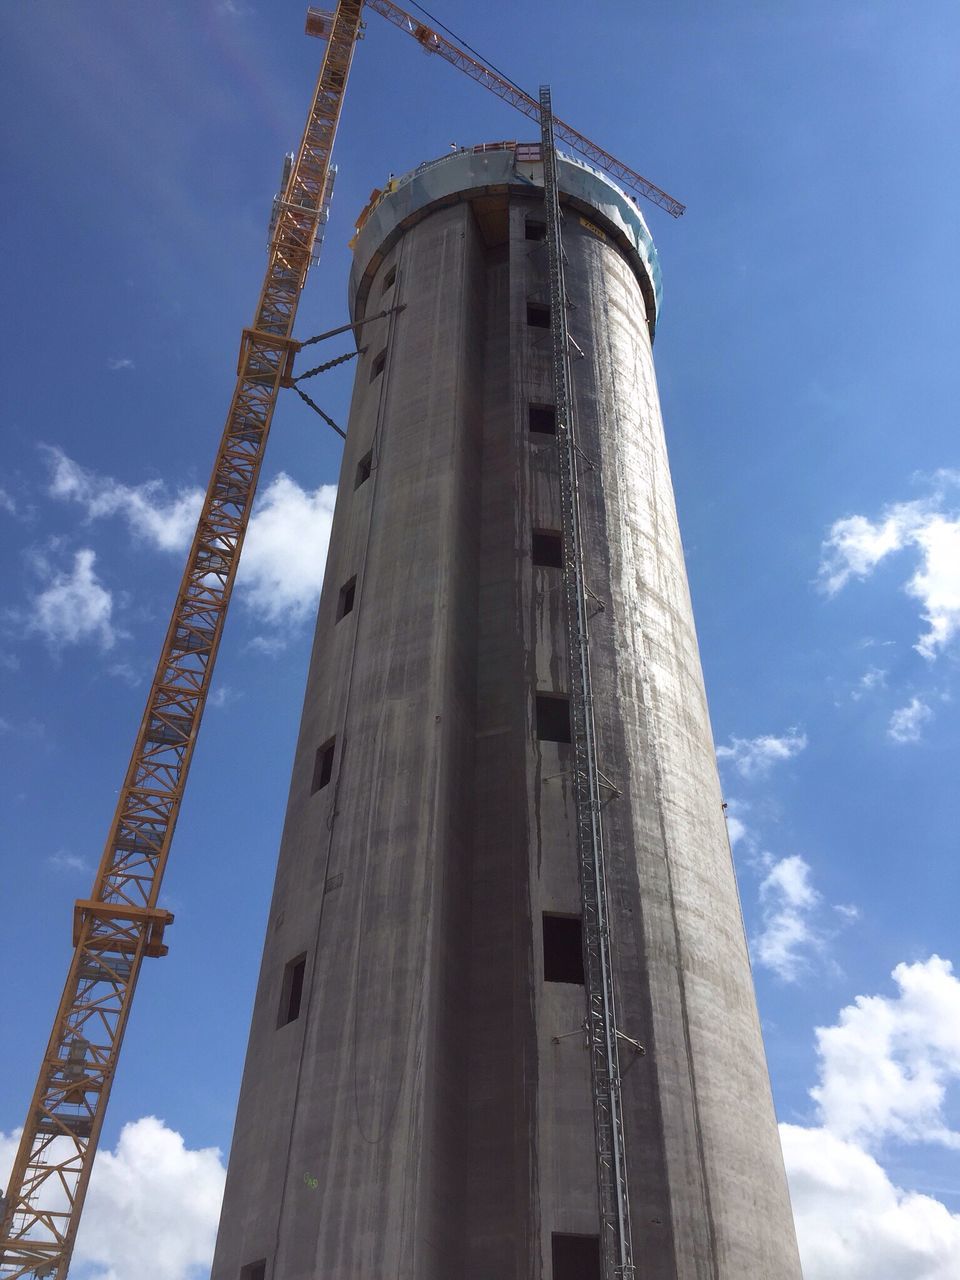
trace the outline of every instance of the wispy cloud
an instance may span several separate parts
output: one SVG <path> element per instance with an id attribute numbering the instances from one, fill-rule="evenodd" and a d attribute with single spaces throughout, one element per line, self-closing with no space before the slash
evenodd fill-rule
<path id="1" fill-rule="evenodd" d="M 31 599 L 25 619 L 27 630 L 41 635 L 54 650 L 88 641 L 98 644 L 101 649 L 108 650 L 115 644 L 118 634 L 113 625 L 113 600 L 110 591 L 102 584 L 95 571 L 96 556 L 91 548 L 83 548 L 75 552 L 71 569 L 56 571 L 42 555 L 35 558 L 35 567 L 46 579 L 46 585 Z"/>
<path id="2" fill-rule="evenodd" d="M 90 868 L 88 862 L 81 857 L 68 851 L 61 850 L 47 857 L 47 864 L 56 870 L 69 871 L 86 871 Z"/>
<path id="3" fill-rule="evenodd" d="M 793 855 L 772 863 L 760 887 L 760 898 L 763 921 L 762 931 L 753 939 L 752 950 L 757 963 L 770 970 L 785 982 L 796 982 L 809 968 L 811 951 L 821 947 L 821 938 L 814 921 L 815 913 L 821 902 L 821 895 L 813 888 L 810 865 L 800 855 Z"/>
<path id="4" fill-rule="evenodd" d="M 886 687 L 887 670 L 871 666 L 860 678 L 850 695 L 854 701 L 858 701 L 872 692 Z"/>
<path id="5" fill-rule="evenodd" d="M 0 486 L 0 511 L 4 512 L 11 515 L 15 515 L 17 511 L 17 504 L 13 497 L 4 489 Z"/>
<path id="6" fill-rule="evenodd" d="M 898 965 L 893 972 L 896 995 L 859 996 L 841 1011 L 836 1024 L 816 1030 L 819 1082 L 810 1092 L 817 1111 L 815 1126 L 780 1125 L 806 1280 L 898 1280 L 908 1274 L 922 1280 L 950 1280 L 960 1273 L 960 1217 L 934 1198 L 897 1187 L 876 1158 L 886 1142 L 936 1144 L 954 1151 L 960 1148 L 960 1134 L 950 1122 L 946 1109 L 951 1090 L 960 1084 L 960 985 L 949 962 L 935 955 L 925 961 Z"/>
<path id="7" fill-rule="evenodd" d="M 124 520 L 133 536 L 162 551 L 177 551 L 187 548 L 196 524 L 204 494 L 198 487 L 184 487 L 171 497 L 162 481 L 156 480 L 130 485 L 88 469 L 71 459 L 58 447 L 41 446 L 51 470 L 49 494 L 57 500 L 76 502 L 90 521 L 116 516 Z"/>
<path id="8" fill-rule="evenodd" d="M 893 741 L 899 744 L 908 744 L 920 741 L 924 727 L 933 717 L 933 710 L 918 697 L 913 697 L 909 703 L 893 712 L 887 730 L 887 736 Z"/>
<path id="9" fill-rule="evenodd" d="M 719 761 L 729 761 L 742 777 L 749 780 L 765 776 L 775 764 L 791 759 L 807 747 L 807 736 L 793 728 L 783 736 L 764 735 L 750 739 L 731 737 L 729 745 L 717 747 L 716 754 Z"/>
<path id="10" fill-rule="evenodd" d="M 107 359 L 107 366 L 108 370 L 113 371 L 133 370 L 136 366 L 134 361 L 129 358 L 123 358 L 111 357 Z"/>
<path id="11" fill-rule="evenodd" d="M 841 518 L 832 524 L 822 547 L 818 584 L 827 595 L 834 596 L 853 579 L 866 580 L 878 565 L 894 553 L 908 548 L 914 552 L 915 570 L 902 586 L 906 593 L 920 603 L 921 616 L 928 627 L 914 648 L 925 658 L 932 661 L 960 632 L 960 504 L 957 492 L 960 481 L 960 473 L 942 469 L 931 478 L 932 492 L 922 499 L 888 505 L 875 520 L 859 514 Z"/>

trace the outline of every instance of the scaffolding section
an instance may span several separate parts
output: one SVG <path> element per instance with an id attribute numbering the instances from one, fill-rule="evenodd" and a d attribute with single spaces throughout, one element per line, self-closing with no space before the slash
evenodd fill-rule
<path id="1" fill-rule="evenodd" d="M 598 764 L 589 651 L 588 616 L 579 509 L 578 454 L 575 427 L 555 141 L 550 86 L 541 86 L 539 104 L 550 287 L 550 314 L 562 515 L 563 573 L 569 655 L 571 736 L 574 756 L 574 781 L 587 1010 L 586 1027 L 591 1068 L 597 1165 L 601 1253 L 604 1280 L 634 1280 L 626 1164 L 621 1102 L 618 1036 L 607 905 L 601 813 L 601 776 Z"/>

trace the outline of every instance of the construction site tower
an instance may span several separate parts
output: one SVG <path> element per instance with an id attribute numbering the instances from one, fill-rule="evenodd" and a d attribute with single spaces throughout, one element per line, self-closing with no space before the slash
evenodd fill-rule
<path id="1" fill-rule="evenodd" d="M 799 1262 L 727 835 L 662 427 L 651 349 L 660 299 L 659 267 L 649 232 L 633 202 L 589 165 L 559 156 L 544 199 L 544 152 L 539 144 L 495 143 L 453 153 L 398 179 L 367 212 L 355 242 L 350 298 L 354 320 L 404 305 L 364 327 L 328 560 L 230 1161 L 212 1280 L 634 1280 L 800 1280 Z M 603 823 L 603 919 L 587 921 L 578 735 L 590 717 L 592 809 Z M 597 1080 L 590 974 L 598 955 L 609 968 L 613 1077 Z M 598 1126 L 613 1097 L 626 1165 L 598 1178 Z M 630 1249 L 611 1261 L 604 1207 L 609 1190 L 625 1196 Z M 577 595 L 590 669 L 586 685 L 573 669 L 568 619 Z M 569 402 L 559 423 L 556 375 L 558 307 L 564 321 Z M 562 261 L 549 251 L 558 211 Z"/>

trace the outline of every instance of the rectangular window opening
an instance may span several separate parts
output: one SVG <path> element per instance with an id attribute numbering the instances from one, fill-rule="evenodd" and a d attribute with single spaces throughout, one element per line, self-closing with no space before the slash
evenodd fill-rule
<path id="1" fill-rule="evenodd" d="M 547 228 L 545 221 L 529 218 L 525 222 L 525 239 L 531 241 L 545 241 Z"/>
<path id="2" fill-rule="evenodd" d="M 537 694 L 536 701 L 537 735 L 540 740 L 561 743 L 571 743 L 571 736 L 569 705 L 569 698 L 562 696 Z"/>
<path id="3" fill-rule="evenodd" d="M 532 535 L 532 556 L 533 564 L 537 566 L 563 569 L 563 559 L 562 536 L 558 531 L 535 530 Z"/>
<path id="4" fill-rule="evenodd" d="M 239 1280 L 265 1280 L 266 1272 L 266 1260 L 262 1259 L 255 1262 L 249 1263 L 241 1268 Z"/>
<path id="5" fill-rule="evenodd" d="M 397 266 L 395 265 L 390 268 L 384 280 L 381 291 L 381 296 L 389 291 L 395 283 L 397 275 Z"/>
<path id="6" fill-rule="evenodd" d="M 556 435 L 556 413 L 555 406 L 539 404 L 530 404 L 528 408 L 529 414 L 529 431 L 552 435 Z"/>
<path id="7" fill-rule="evenodd" d="M 336 618 L 337 622 L 353 611 L 355 602 L 357 578 L 355 574 L 351 579 L 340 588 Z"/>
<path id="8" fill-rule="evenodd" d="M 336 739 L 332 738 L 317 748 L 311 790 L 311 795 L 327 786 L 332 777 Z"/>
<path id="9" fill-rule="evenodd" d="M 537 327 L 545 329 L 550 329 L 550 309 L 549 305 L 539 303 L 527 302 L 527 324 L 532 327 Z"/>
<path id="10" fill-rule="evenodd" d="M 370 451 L 360 459 L 357 465 L 354 489 L 358 488 L 369 479 L 372 471 L 372 451 Z"/>
<path id="11" fill-rule="evenodd" d="M 544 980 L 550 982 L 584 985 L 584 976 L 582 942 L 582 923 L 580 917 L 543 913 L 543 934 Z"/>
<path id="12" fill-rule="evenodd" d="M 599 1237 L 591 1235 L 552 1234 L 553 1280 L 601 1280 L 601 1262 Z"/>
<path id="13" fill-rule="evenodd" d="M 386 347 L 377 354 L 372 363 L 370 378 L 371 382 L 383 373 L 385 367 L 386 357 Z"/>
<path id="14" fill-rule="evenodd" d="M 299 1017 L 303 992 L 306 962 L 306 952 L 287 962 L 284 970 L 277 1024 L 278 1029 L 294 1021 Z"/>

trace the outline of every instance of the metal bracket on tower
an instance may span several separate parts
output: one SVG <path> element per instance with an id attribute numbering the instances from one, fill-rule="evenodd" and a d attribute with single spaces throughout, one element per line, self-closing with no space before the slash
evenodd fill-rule
<path id="1" fill-rule="evenodd" d="M 601 1254 L 604 1280 L 634 1280 L 619 1064 L 617 1024 L 608 917 L 601 814 L 601 790 L 607 784 L 598 767 L 589 653 L 587 598 L 584 583 L 577 458 L 572 392 L 571 349 L 584 356 L 568 332 L 556 154 L 550 88 L 542 85 L 539 101 L 551 304 L 555 401 L 560 476 L 564 562 L 563 574 L 569 650 L 571 719 L 587 1007 L 586 1028 L 591 1065 L 599 1202 Z"/>

